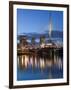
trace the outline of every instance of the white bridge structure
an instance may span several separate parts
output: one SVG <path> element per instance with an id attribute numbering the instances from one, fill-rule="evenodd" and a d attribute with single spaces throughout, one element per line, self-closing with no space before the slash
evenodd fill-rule
<path id="1" fill-rule="evenodd" d="M 49 35 L 46 35 L 49 37 L 45 37 L 47 36 L 44 34 L 39 34 L 38 33 L 39 39 L 36 34 L 35 36 L 33 35 L 34 36 L 30 35 L 32 36 L 26 34 L 22 35 L 24 34 L 20 35 L 18 35 L 18 39 L 19 41 L 18 46 L 18 50 L 21 50 L 19 49 L 23 50 L 34 49 L 47 48 L 55 48 L 60 49 L 58 48 L 63 48 L 63 40 L 62 42 L 58 40 L 54 40 L 58 38 L 54 38 L 53 40 L 52 35 L 53 30 L 52 32 L 53 28 L 52 24 L 53 26 L 52 21 L 51 14 L 50 12 L 49 23 L 49 31 L 48 31 L 45 33 Z M 39 41 L 37 44 L 36 41 L 37 37 Z M 63 39 L 62 37 L 61 39 Z M 59 39 L 60 39 L 60 38 L 59 37 Z M 47 41 L 47 39 L 48 39 L 48 40 Z M 31 42 L 28 42 L 29 41 Z"/>

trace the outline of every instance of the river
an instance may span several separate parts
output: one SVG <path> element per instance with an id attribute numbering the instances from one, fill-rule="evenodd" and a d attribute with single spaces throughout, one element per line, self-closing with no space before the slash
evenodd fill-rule
<path id="1" fill-rule="evenodd" d="M 52 79 L 63 78 L 63 55 L 55 53 L 54 53 L 52 57 L 52 55 L 46 56 L 48 55 L 44 56 L 46 55 L 18 55 L 17 58 L 17 79 L 18 81 L 25 80 L 33 80 L 48 79 Z"/>

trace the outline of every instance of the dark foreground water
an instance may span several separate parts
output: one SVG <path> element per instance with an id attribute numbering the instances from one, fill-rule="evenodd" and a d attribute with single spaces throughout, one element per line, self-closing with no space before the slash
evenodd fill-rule
<path id="1" fill-rule="evenodd" d="M 23 80 L 31 80 L 46 79 L 50 79 L 63 78 L 63 56 L 55 53 L 52 57 L 52 55 L 19 55 L 17 61 L 17 80 L 20 80 L 18 81 Z"/>

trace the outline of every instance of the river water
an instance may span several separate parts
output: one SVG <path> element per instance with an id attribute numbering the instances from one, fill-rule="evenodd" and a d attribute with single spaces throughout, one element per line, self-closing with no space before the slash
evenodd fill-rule
<path id="1" fill-rule="evenodd" d="M 17 79 L 18 81 L 25 80 L 33 80 L 48 79 L 52 79 L 63 78 L 63 55 L 62 55 L 58 53 L 59 54 L 55 53 L 52 55 L 54 56 L 50 55 L 18 55 L 17 58 Z"/>

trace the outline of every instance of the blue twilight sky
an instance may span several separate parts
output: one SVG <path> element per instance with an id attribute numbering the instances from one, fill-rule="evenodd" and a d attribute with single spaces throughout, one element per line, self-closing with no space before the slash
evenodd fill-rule
<path id="1" fill-rule="evenodd" d="M 41 33 L 45 32 L 49 30 L 49 23 L 50 17 L 51 15 L 52 25 L 52 30 L 57 30 L 62 31 L 63 29 L 63 11 L 55 11 L 43 10 L 39 10 L 25 9 L 17 9 L 17 28 L 18 34 L 29 33 Z"/>

